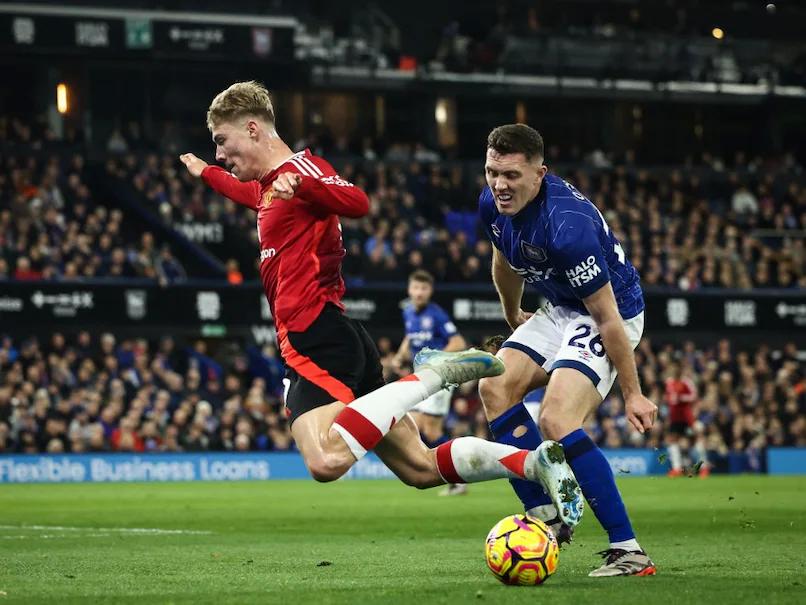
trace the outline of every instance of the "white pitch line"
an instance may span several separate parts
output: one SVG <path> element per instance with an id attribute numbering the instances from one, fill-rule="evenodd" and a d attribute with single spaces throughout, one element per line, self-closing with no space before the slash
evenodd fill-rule
<path id="1" fill-rule="evenodd" d="M 44 531 L 62 531 L 85 532 L 111 532 L 127 534 L 156 535 L 210 535 L 214 532 L 209 531 L 174 529 L 146 528 L 108 528 L 86 527 L 51 526 L 41 525 L 0 525 L 0 530 Z"/>

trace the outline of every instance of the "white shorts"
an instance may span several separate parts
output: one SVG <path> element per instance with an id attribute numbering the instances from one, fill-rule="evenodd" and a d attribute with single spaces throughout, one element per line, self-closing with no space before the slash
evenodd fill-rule
<path id="1" fill-rule="evenodd" d="M 451 400 L 454 388 L 450 387 L 439 391 L 418 404 L 411 410 L 435 416 L 446 416 L 450 410 Z"/>
<path id="2" fill-rule="evenodd" d="M 617 376 L 617 370 L 605 352 L 600 333 L 594 320 L 590 316 L 581 314 L 569 308 L 547 304 L 534 313 L 532 317 L 517 328 L 502 346 L 519 350 L 527 354 L 548 373 L 555 369 L 564 367 L 578 370 L 590 379 L 604 400 L 610 390 Z M 642 335 L 644 323 L 644 312 L 623 322 L 627 337 L 633 349 L 639 344 Z"/>

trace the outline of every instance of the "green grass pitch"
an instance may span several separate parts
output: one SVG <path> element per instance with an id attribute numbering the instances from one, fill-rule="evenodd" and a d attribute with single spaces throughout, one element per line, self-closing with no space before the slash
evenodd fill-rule
<path id="1" fill-rule="evenodd" d="M 586 515 L 573 545 L 562 550 L 558 572 L 542 587 L 509 587 L 498 584 L 483 561 L 483 538 L 497 520 L 520 509 L 506 482 L 470 486 L 469 496 L 440 498 L 435 491 L 419 492 L 393 481 L 345 481 L 321 486 L 310 481 L 89 485 L 0 485 L 0 603 L 282 603 L 351 604 L 378 603 L 545 603 L 549 604 L 612 603 L 731 603 L 806 603 L 806 477 L 742 477 L 708 479 L 626 478 L 619 481 L 640 540 L 658 565 L 659 576 L 643 578 L 593 579 L 586 575 L 600 560 L 594 553 L 607 545 L 594 516 Z M 155 530 L 187 530 L 198 533 L 164 533 Z"/>

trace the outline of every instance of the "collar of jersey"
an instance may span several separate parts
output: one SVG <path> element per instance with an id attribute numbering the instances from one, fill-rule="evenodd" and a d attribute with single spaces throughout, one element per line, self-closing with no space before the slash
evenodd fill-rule
<path id="1" fill-rule="evenodd" d="M 267 186 L 275 180 L 281 168 L 287 164 L 293 159 L 301 157 L 310 157 L 311 155 L 309 148 L 304 149 L 304 150 L 294 153 L 283 161 L 260 181 L 262 185 Z"/>
<path id="2" fill-rule="evenodd" d="M 531 218 L 536 210 L 540 207 L 545 200 L 546 196 L 546 183 L 544 179 L 537 195 L 524 206 L 518 213 L 511 217 L 511 221 L 514 226 L 519 227 L 523 225 L 523 223 Z"/>

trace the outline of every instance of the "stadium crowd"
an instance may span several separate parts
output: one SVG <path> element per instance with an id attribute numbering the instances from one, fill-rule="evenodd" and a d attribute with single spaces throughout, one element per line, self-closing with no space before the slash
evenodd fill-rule
<path id="1" fill-rule="evenodd" d="M 706 156 L 699 165 L 651 170 L 637 166 L 631 154 L 616 163 L 599 151 L 574 158 L 570 168 L 559 172 L 596 202 L 641 273 L 643 284 L 685 290 L 714 287 L 747 289 L 757 287 L 794 288 L 806 286 L 806 190 L 803 168 L 790 156 L 774 161 L 737 154 L 730 168 L 720 159 Z M 339 167 L 343 176 L 368 191 L 372 201 L 369 217 L 342 220 L 347 256 L 344 263 L 344 276 L 351 285 L 381 281 L 401 281 L 415 269 L 426 268 L 441 282 L 488 282 L 492 247 L 480 232 L 475 212 L 476 198 L 484 182 L 475 165 L 436 162 L 438 155 L 424 148 L 398 144 L 390 146 L 382 157 L 370 146 L 357 151 L 340 144 L 323 152 Z M 129 181 L 168 224 L 176 226 L 184 222 L 221 223 L 257 246 L 252 213 L 222 198 L 188 175 L 173 156 L 149 154 L 141 161 L 130 155 L 108 160 L 108 172 Z M 242 258 L 244 274 L 252 278 L 256 271 Z M 309 141 L 317 153 L 318 141 Z"/>
<path id="2" fill-rule="evenodd" d="M 738 153 L 729 160 L 707 154 L 673 167 L 643 167 L 631 152 L 619 158 L 603 152 L 551 147 L 546 152 L 552 166 L 597 204 L 641 274 L 643 285 L 685 290 L 714 287 L 749 289 L 759 287 L 806 288 L 806 172 L 792 155 L 764 158 Z M 428 269 L 439 282 L 489 282 L 491 247 L 479 228 L 475 210 L 478 192 L 484 183 L 479 163 L 441 161 L 440 154 L 423 146 L 398 143 L 383 145 L 367 139 L 356 142 L 320 135 L 296 143 L 328 158 L 342 174 L 370 193 L 372 201 L 369 217 L 342 220 L 347 255 L 343 272 L 349 285 L 381 281 L 401 281 L 416 268 Z M 131 234 L 121 229 L 124 215 L 110 199 L 99 205 L 86 182 L 87 155 L 74 150 L 57 153 L 57 143 L 42 124 L 0 119 L 0 145 L 21 145 L 55 152 L 50 155 L 4 155 L 0 177 L 0 279 L 77 279 L 85 277 L 147 277 L 168 283 L 186 278 L 186 272 L 167 244 L 157 245 L 151 233 Z M 142 137 L 136 124 L 129 124 L 123 134 L 117 128 L 109 139 L 105 175 L 131 188 L 144 205 L 179 233 L 191 223 L 222 226 L 227 237 L 218 251 L 231 281 L 256 278 L 256 232 L 251 212 L 222 198 L 188 175 L 174 153 L 157 153 Z"/>
<path id="3" fill-rule="evenodd" d="M 0 167 L 0 279 L 30 280 L 77 280 L 89 278 L 125 278 L 138 277 L 157 280 L 162 284 L 183 280 L 187 276 L 180 262 L 174 257 L 168 244 L 158 246 L 152 232 L 130 233 L 124 228 L 124 213 L 112 203 L 108 206 L 98 202 L 86 182 L 86 162 L 84 154 L 76 152 L 62 155 L 30 156 L 11 154 L 3 157 Z"/>
<path id="4" fill-rule="evenodd" d="M 19 342 L 7 336 L 0 341 L 0 452 L 204 451 L 287 450 L 293 447 L 282 404 L 282 365 L 273 346 L 244 347 L 233 341 L 218 343 L 216 352 L 210 352 L 203 340 L 182 347 L 168 336 L 154 343 L 141 338 L 119 338 L 111 333 L 96 335 L 84 331 L 70 337 L 55 332 L 47 343 L 31 338 Z M 734 453 L 747 455 L 750 469 L 762 459 L 760 453 L 768 446 L 806 446 L 806 373 L 793 342 L 778 352 L 763 344 L 752 350 L 737 350 L 725 339 L 710 348 L 699 348 L 693 343 L 655 345 L 645 338 L 636 354 L 644 390 L 661 407 L 660 420 L 646 436 L 635 432 L 627 422 L 618 392 L 614 391 L 586 427 L 598 444 L 609 447 L 664 447 L 664 437 L 669 431 L 669 413 L 664 386 L 676 363 L 698 388 L 691 439 L 702 439 L 714 465 Z M 468 382 L 456 391 L 445 427 L 448 434 L 489 436 L 476 384 Z M 396 349 L 388 338 L 378 340 L 388 380 L 397 378 L 392 361 Z"/>

